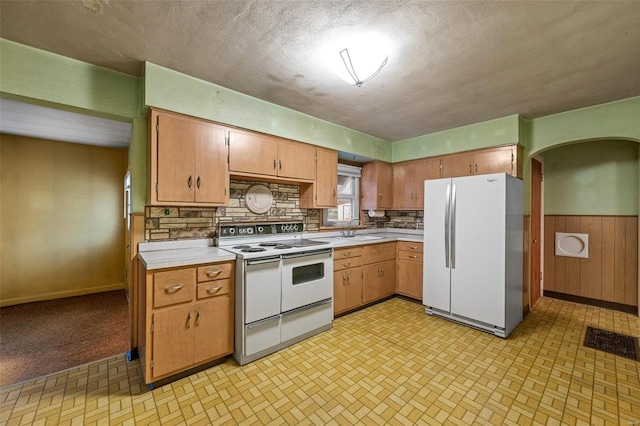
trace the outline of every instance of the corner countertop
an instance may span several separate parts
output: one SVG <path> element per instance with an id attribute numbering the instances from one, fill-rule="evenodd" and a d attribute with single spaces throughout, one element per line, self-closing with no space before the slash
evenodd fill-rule
<path id="1" fill-rule="evenodd" d="M 213 239 L 197 239 L 193 240 L 150 242 L 140 243 L 138 249 L 138 257 L 148 270 L 186 266 L 236 260 L 236 255 L 214 246 Z M 392 228 L 356 230 L 356 237 L 342 238 L 340 232 L 329 232 L 305 233 L 302 238 L 322 241 L 330 243 L 332 247 L 344 247 L 371 244 L 394 241 L 402 241 L 423 242 L 423 230 L 410 230 Z"/>
<path id="2" fill-rule="evenodd" d="M 192 240 L 161 242 L 147 242 L 139 244 L 139 248 L 138 257 L 148 270 L 185 266 L 226 261 L 235 261 L 236 255 L 213 246 L 213 239 L 200 239 L 198 240 Z"/>

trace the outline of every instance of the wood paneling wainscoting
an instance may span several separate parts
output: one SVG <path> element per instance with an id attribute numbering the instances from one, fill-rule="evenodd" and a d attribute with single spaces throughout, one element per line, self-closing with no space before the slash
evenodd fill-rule
<path id="1" fill-rule="evenodd" d="M 619 305 L 638 306 L 638 216 L 588 216 L 544 215 L 544 290 L 551 292 L 548 296 L 552 296 L 556 293 L 577 296 L 595 301 L 604 301 Z M 584 233 L 589 234 L 589 255 L 588 259 L 559 256 L 555 256 L 555 232 Z"/>

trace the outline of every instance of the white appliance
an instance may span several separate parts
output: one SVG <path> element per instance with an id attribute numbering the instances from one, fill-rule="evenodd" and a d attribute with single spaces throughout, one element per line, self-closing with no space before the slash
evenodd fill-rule
<path id="1" fill-rule="evenodd" d="M 333 295 L 333 250 L 329 243 L 302 239 L 303 222 L 280 222 L 276 223 L 237 223 L 220 225 L 218 246 L 236 255 L 235 306 L 235 342 L 234 357 L 241 366 L 320 332 L 330 329 L 333 317 L 332 299 Z"/>
<path id="2" fill-rule="evenodd" d="M 504 338 L 523 320 L 523 181 L 504 173 L 425 181 L 423 293 L 423 301 L 426 313 L 462 323 Z"/>

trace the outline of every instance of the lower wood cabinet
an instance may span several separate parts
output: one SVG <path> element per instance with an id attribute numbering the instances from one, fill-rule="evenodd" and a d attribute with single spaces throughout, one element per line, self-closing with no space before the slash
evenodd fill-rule
<path id="1" fill-rule="evenodd" d="M 413 242 L 399 241 L 397 244 L 397 265 L 396 288 L 396 292 L 400 294 L 420 300 L 422 300 L 423 294 L 423 243 L 419 242 Z"/>
<path id="2" fill-rule="evenodd" d="M 395 290 L 395 272 L 396 242 L 387 242 L 385 243 L 367 245 L 363 247 L 363 304 L 371 302 L 394 294 Z"/>
<path id="3" fill-rule="evenodd" d="M 334 249 L 334 314 L 345 312 L 394 294 L 395 288 L 395 270 L 396 242 L 387 242 L 385 243 L 373 244 Z"/>
<path id="4" fill-rule="evenodd" d="M 139 267 L 141 272 L 138 276 L 139 304 L 139 351 L 145 382 L 150 383 L 233 353 L 233 262 L 218 263 L 188 267 L 147 271 L 141 262 Z"/>
<path id="5" fill-rule="evenodd" d="M 362 246 L 352 246 L 352 247 L 336 249 L 334 251 L 334 314 L 336 314 L 350 310 L 362 305 L 363 280 L 361 262 Z"/>

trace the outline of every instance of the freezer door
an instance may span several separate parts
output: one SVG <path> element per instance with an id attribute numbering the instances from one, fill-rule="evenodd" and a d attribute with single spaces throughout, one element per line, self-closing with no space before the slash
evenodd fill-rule
<path id="1" fill-rule="evenodd" d="M 423 305 L 449 312 L 451 299 L 450 288 L 450 269 L 449 220 L 451 192 L 451 179 L 425 180 L 424 209 L 424 238 L 423 261 Z"/>
<path id="2" fill-rule="evenodd" d="M 452 179 L 452 192 L 456 193 L 452 200 L 452 237 L 451 248 L 452 258 L 451 281 L 451 313 L 492 325 L 504 328 L 505 320 L 505 275 L 506 179 L 506 174 L 491 174 Z M 425 247 L 429 243 L 425 239 Z"/>

